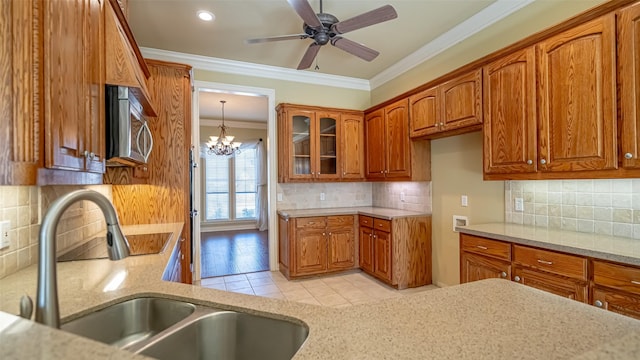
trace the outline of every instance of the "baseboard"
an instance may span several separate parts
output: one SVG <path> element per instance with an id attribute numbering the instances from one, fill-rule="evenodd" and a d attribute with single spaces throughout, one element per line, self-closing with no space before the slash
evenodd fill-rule
<path id="1" fill-rule="evenodd" d="M 201 223 L 200 232 L 215 232 L 222 231 L 245 230 L 257 230 L 255 222 L 248 223 L 243 223 L 215 224 L 217 225 L 211 224 Z"/>

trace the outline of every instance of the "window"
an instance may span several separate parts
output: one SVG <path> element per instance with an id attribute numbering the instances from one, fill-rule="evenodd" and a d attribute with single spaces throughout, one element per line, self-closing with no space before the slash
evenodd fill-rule
<path id="1" fill-rule="evenodd" d="M 205 182 L 205 197 L 206 221 L 255 219 L 256 215 L 256 149 L 245 149 L 234 157 L 212 156 L 206 157 Z"/>

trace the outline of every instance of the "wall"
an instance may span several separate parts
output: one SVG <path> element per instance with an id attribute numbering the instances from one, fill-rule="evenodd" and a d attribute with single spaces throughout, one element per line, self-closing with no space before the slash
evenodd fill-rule
<path id="1" fill-rule="evenodd" d="M 508 17 L 498 22 L 417 66 L 392 80 L 372 90 L 371 95 L 371 104 L 377 104 L 423 84 L 493 52 L 501 49 L 539 31 L 543 30 L 579 13 L 605 2 L 607 0 L 582 0 L 578 1 L 536 1 Z"/>
<path id="2" fill-rule="evenodd" d="M 370 106 L 370 96 L 369 91 L 363 90 L 357 90 L 310 84 L 280 80 L 269 79 L 199 70 L 194 70 L 194 78 L 197 80 L 253 87 L 269 88 L 275 90 L 276 104 L 283 103 L 288 103 L 329 107 L 359 110 L 364 110 Z"/>
<path id="3" fill-rule="evenodd" d="M 111 186 L 47 186 L 43 187 L 29 186 L 8 186 L 0 187 L 0 220 L 7 220 L 11 222 L 9 234 L 12 239 L 11 244 L 8 248 L 0 249 L 0 278 L 4 277 L 36 263 L 38 259 L 39 235 L 41 220 L 52 202 L 60 196 L 77 189 L 85 188 L 100 192 L 111 200 Z M 106 231 L 106 223 L 100 210 L 93 202 L 82 201 L 73 204 L 64 212 L 57 228 L 56 252 L 59 255 L 97 236 L 103 236 Z"/>
<path id="4" fill-rule="evenodd" d="M 433 214 L 432 219 L 433 227 L 432 238 L 433 280 L 436 285 L 441 286 L 459 284 L 459 243 L 458 234 L 452 230 L 453 215 L 459 215 L 468 216 L 470 224 L 490 222 L 500 222 L 504 220 L 504 181 L 482 181 L 482 135 L 480 131 L 468 134 L 462 135 L 432 141 L 431 147 L 432 159 L 432 198 Z M 461 195 L 468 195 L 468 207 L 461 207 Z"/>
<path id="5" fill-rule="evenodd" d="M 594 233 L 640 239 L 640 179 L 614 179 L 610 180 L 561 180 L 539 181 L 505 181 L 505 221 L 518 224 L 523 224 L 590 233 Z M 524 198 L 524 212 L 518 212 L 514 210 L 515 198 Z"/>

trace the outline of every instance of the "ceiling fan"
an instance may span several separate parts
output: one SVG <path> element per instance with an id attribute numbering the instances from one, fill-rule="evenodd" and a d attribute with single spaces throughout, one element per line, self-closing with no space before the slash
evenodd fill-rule
<path id="1" fill-rule="evenodd" d="M 334 15 L 323 13 L 322 0 L 320 0 L 320 13 L 316 14 L 307 0 L 287 0 L 290 5 L 304 21 L 303 26 L 304 33 L 300 34 L 250 39 L 245 42 L 249 44 L 296 39 L 313 39 L 296 69 L 300 70 L 309 68 L 312 64 L 319 51 L 320 47 L 329 43 L 334 46 L 360 58 L 367 61 L 371 61 L 379 55 L 377 51 L 345 38 L 340 35 L 369 26 L 397 18 L 397 13 L 391 5 L 386 5 L 340 22 Z"/>

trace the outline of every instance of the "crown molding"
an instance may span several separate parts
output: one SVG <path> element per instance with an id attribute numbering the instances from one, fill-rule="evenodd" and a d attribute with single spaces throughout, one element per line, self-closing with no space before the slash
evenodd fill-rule
<path id="1" fill-rule="evenodd" d="M 287 68 L 230 60 L 199 55 L 171 51 L 159 49 L 140 47 L 143 57 L 147 58 L 180 63 L 191 65 L 194 69 L 257 77 L 321 85 L 367 91 L 371 90 L 369 80 L 356 78 L 305 71 L 295 70 Z"/>
<path id="2" fill-rule="evenodd" d="M 225 120 L 225 126 L 232 128 L 260 129 L 267 129 L 267 122 L 260 122 L 238 121 L 233 121 Z M 198 125 L 202 126 L 217 127 L 222 124 L 222 120 L 210 119 L 205 119 L 201 118 Z"/>
<path id="3" fill-rule="evenodd" d="M 389 67 L 373 77 L 370 81 L 370 88 L 374 89 L 434 57 L 493 24 L 497 22 L 528 5 L 536 0 L 498 0 L 427 44 L 408 56 Z"/>

